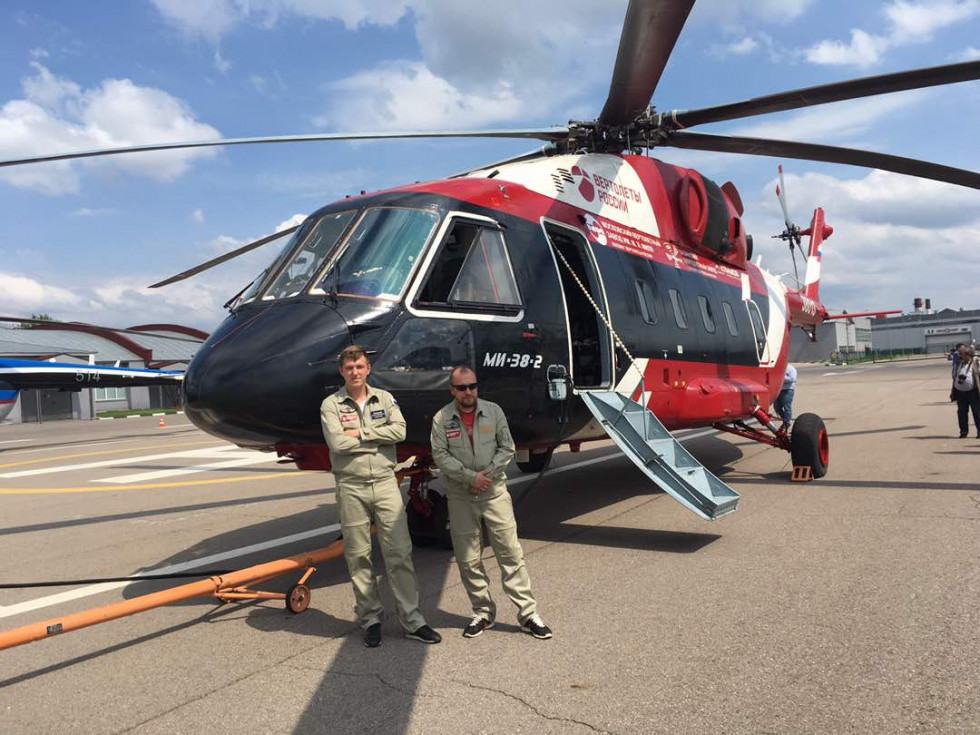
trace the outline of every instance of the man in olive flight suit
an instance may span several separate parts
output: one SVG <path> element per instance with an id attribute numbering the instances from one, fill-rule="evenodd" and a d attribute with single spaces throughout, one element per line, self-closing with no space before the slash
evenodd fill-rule
<path id="1" fill-rule="evenodd" d="M 402 497 L 395 478 L 396 444 L 406 437 L 406 424 L 397 404 L 389 393 L 369 386 L 366 381 L 372 367 L 362 348 L 352 344 L 340 353 L 340 370 L 346 386 L 322 401 L 320 409 L 322 430 L 329 448 L 344 541 L 344 552 L 353 584 L 356 613 L 364 633 L 364 646 L 371 647 L 381 646 L 381 622 L 383 609 L 378 593 L 371 560 L 372 546 L 370 528 L 373 517 L 400 622 L 406 637 L 432 644 L 441 642 L 441 636 L 427 625 L 418 608 L 419 594 L 411 553 L 412 549 Z"/>
<path id="2" fill-rule="evenodd" d="M 515 447 L 504 413 L 497 404 L 478 398 L 476 374 L 469 367 L 457 366 L 450 374 L 450 391 L 455 399 L 434 416 L 430 439 L 434 461 L 441 471 L 448 502 L 452 543 L 463 583 L 475 614 L 464 630 L 463 637 L 474 638 L 494 624 L 497 609 L 489 591 L 489 580 L 482 562 L 482 521 L 486 526 L 491 545 L 500 569 L 503 589 L 518 609 L 518 617 L 522 630 L 540 639 L 552 638 L 552 631 L 537 613 L 518 535 L 512 500 L 506 485 L 505 469 L 514 457 Z"/>

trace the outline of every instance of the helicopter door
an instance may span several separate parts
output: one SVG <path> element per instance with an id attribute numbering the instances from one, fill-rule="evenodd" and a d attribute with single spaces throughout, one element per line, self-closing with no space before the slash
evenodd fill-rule
<path id="1" fill-rule="evenodd" d="M 579 231 L 545 221 L 543 226 L 551 248 L 562 291 L 569 337 L 569 355 L 573 385 L 580 390 L 612 387 L 612 341 L 609 330 L 597 310 L 608 321 L 608 309 L 593 254 L 586 239 Z"/>

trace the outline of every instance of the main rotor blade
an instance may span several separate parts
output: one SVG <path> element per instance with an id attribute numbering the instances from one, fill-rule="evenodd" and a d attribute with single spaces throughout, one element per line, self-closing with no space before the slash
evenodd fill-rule
<path id="1" fill-rule="evenodd" d="M 114 155 L 128 153 L 225 146 L 276 143 L 292 143 L 324 141 L 428 138 L 479 138 L 538 139 L 548 141 L 558 141 L 567 137 L 568 128 L 563 125 L 549 128 L 504 130 L 380 132 L 370 133 L 343 133 L 235 138 L 152 144 L 90 150 L 5 160 L 0 160 L 0 167 L 54 161 Z"/>
<path id="2" fill-rule="evenodd" d="M 764 156 L 781 157 L 846 164 L 878 169 L 972 188 L 980 189 L 980 174 L 970 171 L 924 161 L 875 152 L 815 144 L 764 139 L 713 135 L 679 131 L 671 134 L 661 145 L 679 148 Z"/>
<path id="3" fill-rule="evenodd" d="M 183 280 L 235 258 L 270 242 L 292 233 L 298 229 L 300 225 L 294 226 L 266 236 L 251 242 L 242 247 L 224 254 L 185 271 L 149 286 L 148 288 L 159 288 Z"/>
<path id="4" fill-rule="evenodd" d="M 547 144 L 522 154 L 473 168 L 450 175 L 446 178 L 460 178 L 476 171 L 488 170 L 504 165 L 547 157 L 557 153 L 557 147 L 552 144 Z"/>
<path id="5" fill-rule="evenodd" d="M 933 86 L 958 83 L 980 79 L 980 61 L 967 62 L 894 73 L 799 89 L 728 104 L 687 111 L 676 111 L 669 114 L 678 128 L 688 128 L 699 125 L 820 105 L 835 102 Z"/>
<path id="6" fill-rule="evenodd" d="M 124 334 L 130 334 L 154 337 L 176 341 L 189 342 L 200 345 L 204 340 L 160 334 L 152 331 L 114 328 L 78 322 L 66 322 L 54 320 L 42 320 L 30 318 L 0 316 L 0 322 L 7 322 L 37 325 L 76 327 L 80 326 Z"/>
<path id="7" fill-rule="evenodd" d="M 677 39 L 696 0 L 630 0 L 625 19 L 609 94 L 597 122 L 601 125 L 619 126 L 631 122 L 647 108 Z"/>

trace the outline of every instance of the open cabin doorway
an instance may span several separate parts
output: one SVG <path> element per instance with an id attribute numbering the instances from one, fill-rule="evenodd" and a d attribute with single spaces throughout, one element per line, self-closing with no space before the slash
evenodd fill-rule
<path id="1" fill-rule="evenodd" d="M 544 221 L 543 226 L 553 254 L 563 294 L 569 337 L 570 369 L 575 389 L 586 390 L 612 387 L 613 380 L 612 359 L 612 339 L 608 328 L 597 312 L 596 305 L 608 321 L 608 310 L 596 264 L 587 240 L 578 230 Z M 582 286 L 587 290 L 593 305 L 583 291 Z"/>

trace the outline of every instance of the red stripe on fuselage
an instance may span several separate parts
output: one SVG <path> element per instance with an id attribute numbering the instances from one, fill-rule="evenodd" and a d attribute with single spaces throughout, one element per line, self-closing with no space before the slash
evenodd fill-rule
<path id="1" fill-rule="evenodd" d="M 427 193 L 454 199 L 522 219 L 537 225 L 543 216 L 579 229 L 594 243 L 600 244 L 583 226 L 583 218 L 588 214 L 601 224 L 608 236 L 605 246 L 740 288 L 741 270 L 729 265 L 716 262 L 691 251 L 687 246 L 647 233 L 529 190 L 523 186 L 500 179 L 460 178 L 420 183 L 397 188 L 389 191 Z M 673 232 L 675 217 L 665 189 L 654 190 L 651 200 L 659 226 L 666 232 Z M 762 277 L 757 268 L 749 264 L 746 269 L 753 293 L 766 295 L 767 291 Z M 648 196 L 654 176 L 641 176 Z"/>

